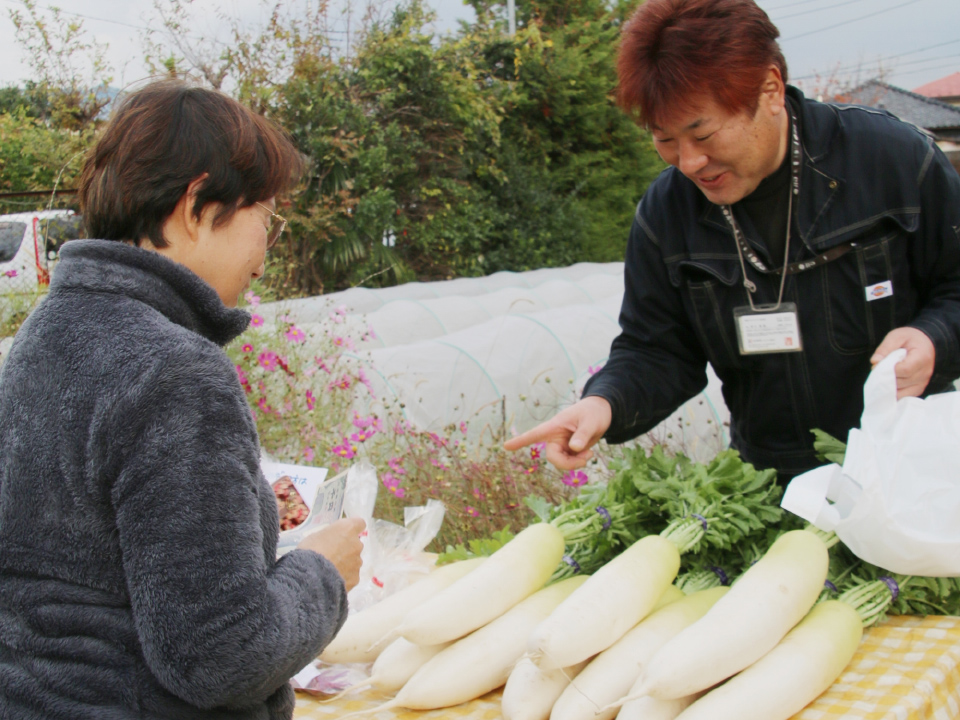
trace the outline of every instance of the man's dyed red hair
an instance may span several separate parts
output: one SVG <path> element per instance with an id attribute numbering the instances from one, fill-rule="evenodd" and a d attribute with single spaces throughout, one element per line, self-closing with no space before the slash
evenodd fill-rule
<path id="1" fill-rule="evenodd" d="M 624 28 L 618 58 L 618 103 L 645 127 L 662 126 L 678 114 L 693 111 L 696 103 L 704 98 L 711 98 L 729 112 L 756 111 L 762 86 L 770 66 L 777 66 L 785 83 L 787 79 L 786 62 L 777 42 L 779 32 L 767 15 L 753 0 L 647 0 L 634 14 Z"/>

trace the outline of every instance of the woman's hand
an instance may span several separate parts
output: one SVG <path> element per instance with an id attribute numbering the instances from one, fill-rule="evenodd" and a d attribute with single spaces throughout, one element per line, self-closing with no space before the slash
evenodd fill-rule
<path id="1" fill-rule="evenodd" d="M 565 409 L 546 422 L 504 443 L 504 449 L 511 451 L 539 442 L 546 442 L 546 459 L 559 469 L 568 470 L 584 467 L 593 456 L 593 452 L 589 449 L 599 440 L 610 426 L 612 419 L 612 411 L 608 400 L 595 396 L 590 396 Z"/>
<path id="2" fill-rule="evenodd" d="M 340 520 L 306 537 L 298 544 L 297 548 L 314 551 L 330 560 L 343 578 L 348 592 L 359 583 L 359 571 L 362 564 L 360 556 L 363 546 L 360 537 L 365 530 L 366 525 L 364 520 L 359 518 L 349 518 Z"/>

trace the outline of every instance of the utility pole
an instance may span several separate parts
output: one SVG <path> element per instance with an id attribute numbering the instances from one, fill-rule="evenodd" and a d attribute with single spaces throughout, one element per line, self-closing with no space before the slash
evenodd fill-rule
<path id="1" fill-rule="evenodd" d="M 510 36 L 514 36 L 516 32 L 516 15 L 515 0 L 507 0 L 509 31 Z"/>

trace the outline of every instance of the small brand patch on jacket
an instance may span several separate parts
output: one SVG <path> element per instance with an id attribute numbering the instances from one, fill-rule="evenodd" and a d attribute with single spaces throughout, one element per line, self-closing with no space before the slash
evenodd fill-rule
<path id="1" fill-rule="evenodd" d="M 872 285 L 865 288 L 866 295 L 866 299 L 868 302 L 891 296 L 893 295 L 892 281 L 887 280 L 883 282 Z"/>

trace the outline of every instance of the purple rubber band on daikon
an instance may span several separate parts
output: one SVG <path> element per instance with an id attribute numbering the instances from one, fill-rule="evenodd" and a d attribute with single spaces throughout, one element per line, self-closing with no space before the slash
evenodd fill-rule
<path id="1" fill-rule="evenodd" d="M 575 559 L 568 555 L 564 555 L 562 560 L 569 565 L 573 569 L 575 573 L 581 572 L 581 568 Z"/>
<path id="2" fill-rule="evenodd" d="M 835 593 L 839 592 L 837 587 L 830 581 L 829 580 L 825 580 L 824 582 L 824 586 L 831 591 Z"/>
<path id="3" fill-rule="evenodd" d="M 895 602 L 898 598 L 900 589 L 898 585 L 894 579 L 888 576 L 882 576 L 878 579 L 881 581 L 887 586 L 891 593 L 892 597 L 892 601 Z"/>
<path id="4" fill-rule="evenodd" d="M 597 506 L 595 509 L 597 513 L 598 513 L 604 518 L 604 522 L 601 529 L 604 530 L 609 529 L 612 524 L 612 520 L 610 515 L 606 508 L 602 506 Z"/>
<path id="5" fill-rule="evenodd" d="M 700 520 L 701 524 L 705 532 L 708 528 L 708 523 L 705 517 L 698 514 L 692 514 L 689 516 L 699 520 Z"/>
<path id="6" fill-rule="evenodd" d="M 722 586 L 729 586 L 729 579 L 728 577 L 722 568 L 715 566 L 710 566 L 709 569 L 717 576 L 720 581 Z"/>

